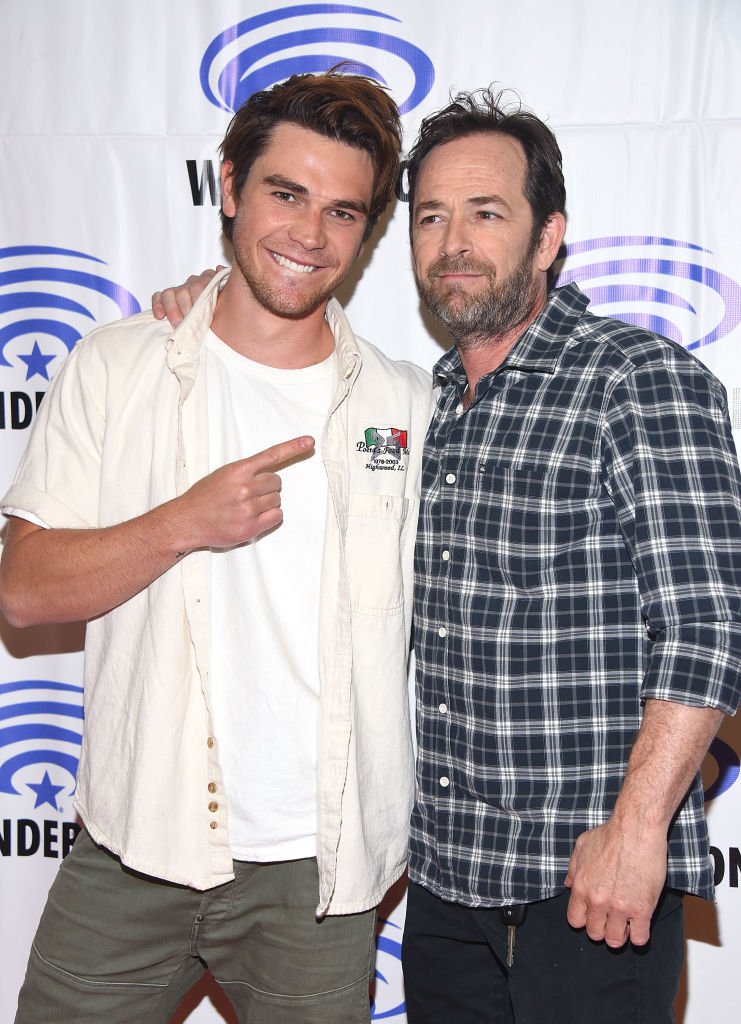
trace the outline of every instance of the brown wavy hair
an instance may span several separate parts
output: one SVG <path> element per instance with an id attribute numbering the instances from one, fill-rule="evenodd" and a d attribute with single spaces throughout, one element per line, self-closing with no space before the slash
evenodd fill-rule
<path id="1" fill-rule="evenodd" d="M 401 130 L 398 108 L 386 91 L 375 81 L 364 76 L 344 74 L 339 66 L 325 73 L 294 75 L 284 82 L 250 96 L 233 116 L 220 148 L 223 160 L 232 162 L 234 191 L 239 196 L 254 162 L 266 149 L 277 125 L 286 122 L 310 129 L 328 138 L 369 153 L 374 170 L 374 183 L 369 215 L 364 238 L 368 237 L 379 217 L 394 195 L 399 172 L 399 156 L 401 144 Z M 221 210 L 222 228 L 228 239 L 232 238 L 233 220 Z"/>

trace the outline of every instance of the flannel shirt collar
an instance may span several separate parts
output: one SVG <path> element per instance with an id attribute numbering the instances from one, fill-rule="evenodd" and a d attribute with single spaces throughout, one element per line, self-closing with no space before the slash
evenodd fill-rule
<path id="1" fill-rule="evenodd" d="M 563 288 L 552 291 L 542 311 L 523 333 L 498 369 L 515 369 L 528 372 L 554 373 L 563 350 L 573 333 L 577 323 L 589 304 L 589 298 L 572 282 Z M 467 381 L 457 348 L 453 347 L 434 366 L 433 377 L 437 387 L 454 382 L 462 393 Z"/>

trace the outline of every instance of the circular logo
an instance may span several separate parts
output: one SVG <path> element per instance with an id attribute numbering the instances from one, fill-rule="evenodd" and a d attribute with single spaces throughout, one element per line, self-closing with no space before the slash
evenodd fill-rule
<path id="1" fill-rule="evenodd" d="M 109 320 L 141 311 L 140 305 L 131 293 L 102 273 L 103 261 L 87 253 L 50 246 L 28 245 L 0 248 L 0 366 L 22 365 L 27 382 L 37 376 L 49 382 L 49 364 L 59 355 L 65 356 L 97 320 L 90 301 L 108 300 L 111 304 Z"/>
<path id="2" fill-rule="evenodd" d="M 58 798 L 65 790 L 70 794 L 74 792 L 81 740 L 83 710 L 81 686 L 48 680 L 20 680 L 0 685 L 0 794 L 17 795 L 26 790 L 33 794 L 34 808 L 48 805 L 59 811 Z"/>
<path id="3" fill-rule="evenodd" d="M 405 1009 L 401 964 L 401 944 L 393 934 L 392 930 L 399 932 L 401 927 L 389 920 L 381 920 L 383 928 L 376 941 L 375 997 L 371 1009 L 371 1017 L 373 1021 L 387 1020 L 405 1014 Z"/>
<path id="4" fill-rule="evenodd" d="M 564 261 L 556 282 L 560 286 L 575 281 L 590 298 L 590 308 L 593 312 L 645 328 L 677 342 L 688 349 L 695 349 L 723 338 L 736 328 L 741 321 L 741 285 L 714 267 L 710 251 L 690 242 L 654 236 L 610 236 L 579 241 L 565 246 L 560 255 Z"/>
<path id="5" fill-rule="evenodd" d="M 225 111 L 234 112 L 253 94 L 295 74 L 322 72 L 343 63 L 343 71 L 367 76 L 390 88 L 394 96 L 405 96 L 399 107 L 401 115 L 410 112 L 429 94 L 434 81 L 434 68 L 428 56 L 413 44 L 389 32 L 390 23 L 399 23 L 399 19 L 387 13 L 354 5 L 330 3 L 310 3 L 279 8 L 246 19 L 220 33 L 207 47 L 201 62 L 200 79 L 204 94 L 211 103 Z"/>
<path id="6" fill-rule="evenodd" d="M 712 800 L 726 792 L 737 780 L 741 771 L 741 762 L 737 753 L 731 746 L 716 737 L 712 742 L 708 751 L 708 757 L 713 759 L 716 763 L 718 771 L 715 779 L 706 789 L 704 794 L 706 802 Z"/>

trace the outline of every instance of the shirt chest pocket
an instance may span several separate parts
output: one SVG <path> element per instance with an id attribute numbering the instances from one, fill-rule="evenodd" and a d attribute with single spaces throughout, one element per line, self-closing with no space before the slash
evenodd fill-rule
<path id="1" fill-rule="evenodd" d="M 563 563 L 583 562 L 587 543 L 600 500 L 599 483 L 585 471 L 561 466 L 556 468 L 518 467 L 500 464 L 492 466 L 486 482 L 482 481 L 480 498 L 486 527 L 477 543 L 477 561 L 487 575 L 502 573 L 513 581 L 526 586 L 550 578 L 553 571 Z"/>
<path id="2" fill-rule="evenodd" d="M 402 540 L 408 509 L 408 499 L 398 496 L 355 493 L 349 496 L 347 529 L 345 549 L 351 601 L 354 610 L 368 614 L 386 614 L 402 611 L 404 595 L 401 551 Z"/>
<path id="3" fill-rule="evenodd" d="M 491 464 L 489 473 L 483 475 L 493 495 L 507 496 L 525 509 L 533 508 L 546 511 L 559 505 L 566 507 L 582 502 L 588 498 L 594 483 L 589 473 L 581 469 L 560 465 L 553 467 L 517 466 L 507 463 Z"/>

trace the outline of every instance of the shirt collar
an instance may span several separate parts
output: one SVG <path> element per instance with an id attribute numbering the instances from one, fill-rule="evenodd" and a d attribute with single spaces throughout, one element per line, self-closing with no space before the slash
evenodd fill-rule
<path id="1" fill-rule="evenodd" d="M 231 269 L 227 268 L 216 273 L 182 322 L 171 334 L 168 340 L 168 366 L 180 379 L 185 381 L 193 376 L 198 354 L 212 321 L 219 292 L 228 278 Z M 360 367 L 361 357 L 357 341 L 343 309 L 336 299 L 330 297 L 325 315 L 335 341 L 338 371 L 341 377 L 347 380 L 354 379 Z"/>
<path id="2" fill-rule="evenodd" d="M 167 366 L 181 379 L 192 378 L 197 357 L 212 321 L 219 292 L 229 275 L 229 268 L 216 273 L 194 304 L 192 308 L 183 320 L 171 333 L 167 342 Z"/>
<path id="3" fill-rule="evenodd" d="M 362 359 L 357 341 L 343 308 L 333 296 L 328 302 L 325 314 L 326 319 L 334 337 L 339 377 L 348 381 L 355 378 L 359 370 Z"/>
<path id="4" fill-rule="evenodd" d="M 544 308 L 516 342 L 499 368 L 516 369 L 528 372 L 554 373 L 562 351 L 589 303 L 589 298 L 572 282 L 564 287 L 551 292 Z M 457 349 L 453 346 L 436 364 L 433 372 L 436 385 L 454 381 L 464 388 L 466 381 L 465 374 Z"/>

